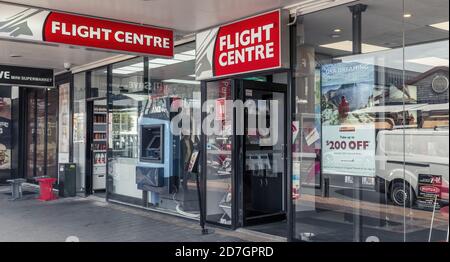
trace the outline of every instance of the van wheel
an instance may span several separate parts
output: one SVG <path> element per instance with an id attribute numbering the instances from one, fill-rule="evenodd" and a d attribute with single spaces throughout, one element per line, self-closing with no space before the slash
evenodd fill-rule
<path id="1" fill-rule="evenodd" d="M 393 183 L 390 194 L 390 197 L 394 205 L 401 206 L 411 207 L 415 201 L 415 194 L 408 183 L 405 183 L 401 181 L 398 181 Z"/>

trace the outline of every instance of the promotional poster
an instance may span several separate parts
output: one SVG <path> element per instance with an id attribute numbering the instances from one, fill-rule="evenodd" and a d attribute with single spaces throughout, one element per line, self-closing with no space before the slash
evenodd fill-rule
<path id="1" fill-rule="evenodd" d="M 0 170 L 7 170 L 11 169 L 11 99 L 4 97 L 0 97 Z"/>
<path id="2" fill-rule="evenodd" d="M 375 176 L 375 147 L 376 143 L 375 132 L 375 126 L 372 119 L 366 114 L 355 113 L 355 111 L 373 106 L 373 94 L 375 78 L 375 71 L 374 66 L 354 62 L 356 63 L 346 63 L 330 64 L 322 66 L 321 70 L 322 80 L 322 127 L 323 173 L 328 174 L 358 176 Z"/>
<path id="3" fill-rule="evenodd" d="M 58 148 L 59 152 L 59 163 L 68 163 L 70 154 L 70 143 L 69 145 L 70 137 L 70 127 L 69 129 L 70 121 L 70 84 L 65 84 L 60 86 L 59 87 L 59 129 L 58 127 L 59 133 L 59 144 Z"/>

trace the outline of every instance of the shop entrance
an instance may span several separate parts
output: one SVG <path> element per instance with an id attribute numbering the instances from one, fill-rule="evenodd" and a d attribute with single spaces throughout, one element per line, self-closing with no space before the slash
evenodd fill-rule
<path id="1" fill-rule="evenodd" d="M 243 227 L 269 234 L 285 237 L 287 233 L 287 177 L 286 152 L 287 130 L 287 84 L 283 84 L 286 75 L 279 74 L 277 83 L 270 77 L 259 77 L 250 79 L 233 79 L 205 82 L 203 93 L 203 102 L 207 103 L 204 119 L 203 128 L 205 132 L 202 139 L 204 144 L 203 165 L 202 171 L 205 175 L 205 217 L 207 222 L 227 226 L 232 228 Z M 214 118 L 214 125 L 221 127 L 218 132 L 205 120 Z M 234 102 L 232 109 L 229 101 Z"/>
<path id="2" fill-rule="evenodd" d="M 241 140 L 243 156 L 241 163 L 243 163 L 243 171 L 238 174 L 242 183 L 243 221 L 243 226 L 252 226 L 286 220 L 286 166 L 285 162 L 286 126 L 285 101 L 287 85 L 266 82 L 242 80 L 243 100 L 247 106 L 244 112 L 244 135 Z"/>

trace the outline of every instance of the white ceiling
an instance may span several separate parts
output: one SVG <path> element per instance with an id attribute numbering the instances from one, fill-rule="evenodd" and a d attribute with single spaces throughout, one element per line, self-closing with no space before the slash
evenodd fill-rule
<path id="1" fill-rule="evenodd" d="M 27 5 L 40 7 L 69 12 L 120 20 L 169 28 L 186 32 L 193 32 L 213 26 L 265 11 L 302 2 L 307 0 L 125 0 L 27 0 L 10 0 L 2 2 L 18 3 Z"/>
<path id="2" fill-rule="evenodd" d="M 64 63 L 68 62 L 72 64 L 72 66 L 78 66 L 87 64 L 113 56 L 118 55 L 112 53 L 106 52 L 87 50 L 83 48 L 77 48 L 61 45 L 48 45 L 7 41 L 0 41 L 0 58 L 1 64 L 5 64 L 27 66 L 47 68 L 51 68 L 57 70 L 55 72 L 64 71 Z M 22 57 L 11 57 L 11 55 L 19 55 Z"/>

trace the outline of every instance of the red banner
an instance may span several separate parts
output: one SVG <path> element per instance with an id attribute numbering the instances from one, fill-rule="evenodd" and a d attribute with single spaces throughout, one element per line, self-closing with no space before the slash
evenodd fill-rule
<path id="1" fill-rule="evenodd" d="M 50 12 L 45 22 L 43 31 L 43 41 L 90 47 L 111 50 L 123 51 L 126 52 L 169 57 L 173 57 L 173 31 L 169 30 L 135 25 L 68 14 L 54 12 Z"/>

